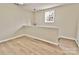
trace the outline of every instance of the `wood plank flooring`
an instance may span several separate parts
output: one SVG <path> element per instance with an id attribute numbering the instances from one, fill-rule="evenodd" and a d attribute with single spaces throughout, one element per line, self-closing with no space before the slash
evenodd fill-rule
<path id="1" fill-rule="evenodd" d="M 23 37 L 18 38 L 14 39 L 11 40 L 6 42 L 0 43 L 0 54 L 3 55 L 63 55 L 64 54 L 63 50 L 59 47 L 55 45 L 48 44 L 46 43 L 32 38 L 23 36 Z"/>

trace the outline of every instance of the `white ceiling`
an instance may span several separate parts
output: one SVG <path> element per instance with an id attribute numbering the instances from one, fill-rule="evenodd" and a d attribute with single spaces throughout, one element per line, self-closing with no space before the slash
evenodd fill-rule
<path id="1" fill-rule="evenodd" d="M 38 11 L 40 10 L 49 8 L 59 6 L 64 4 L 62 3 L 26 3 L 22 6 L 26 9 L 32 11 L 34 11 L 35 8 L 37 12 Z"/>

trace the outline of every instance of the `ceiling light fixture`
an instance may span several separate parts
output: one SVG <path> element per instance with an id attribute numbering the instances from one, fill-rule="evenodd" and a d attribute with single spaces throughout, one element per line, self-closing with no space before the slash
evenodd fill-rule
<path id="1" fill-rule="evenodd" d="M 14 3 L 17 5 L 24 5 L 24 3 Z"/>

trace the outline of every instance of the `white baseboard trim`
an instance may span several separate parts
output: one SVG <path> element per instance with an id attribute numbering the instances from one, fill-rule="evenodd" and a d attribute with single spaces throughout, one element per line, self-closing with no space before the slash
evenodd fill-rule
<path id="1" fill-rule="evenodd" d="M 57 44 L 59 43 L 52 42 L 41 38 L 31 35 L 25 34 L 25 36 L 31 37 L 35 39 L 47 42 L 51 44 L 59 45 Z"/>
<path id="2" fill-rule="evenodd" d="M 77 38 L 73 38 L 64 36 L 60 36 L 57 38 L 66 38 L 71 40 L 75 40 Z"/>
<path id="3" fill-rule="evenodd" d="M 76 38 L 72 38 L 63 36 L 59 36 L 58 38 L 65 38 L 70 40 L 74 40 L 78 46 L 79 48 L 79 45 Z"/>
<path id="4" fill-rule="evenodd" d="M 11 40 L 24 36 L 26 35 L 22 34 L 21 35 L 13 36 L 15 37 L 5 39 L 0 41 L 0 43 L 1 43 Z"/>
<path id="5" fill-rule="evenodd" d="M 36 37 L 32 35 L 24 34 L 20 34 L 22 35 L 18 35 L 14 37 L 3 40 L 0 41 L 0 43 L 6 42 L 10 40 L 11 40 L 24 36 L 33 38 L 37 40 L 39 40 L 52 44 L 58 45 L 58 43 L 55 43 L 44 39 L 37 37 Z"/>

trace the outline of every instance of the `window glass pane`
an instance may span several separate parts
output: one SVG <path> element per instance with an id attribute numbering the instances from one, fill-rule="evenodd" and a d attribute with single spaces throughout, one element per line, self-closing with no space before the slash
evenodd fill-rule
<path id="1" fill-rule="evenodd" d="M 54 20 L 54 11 L 49 11 L 45 12 L 45 22 L 51 23 L 52 22 L 53 24 Z"/>

